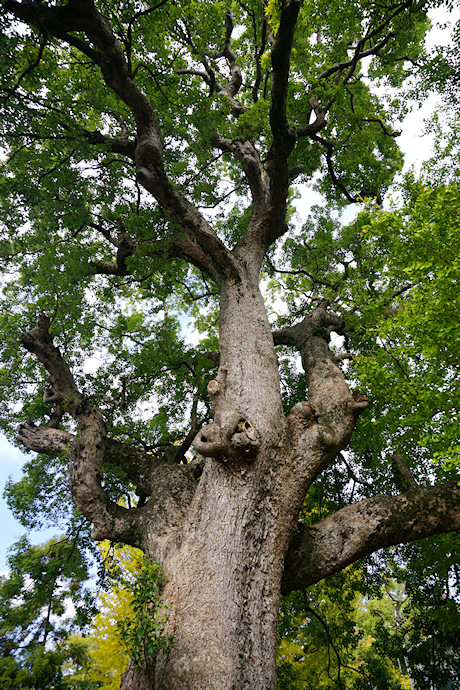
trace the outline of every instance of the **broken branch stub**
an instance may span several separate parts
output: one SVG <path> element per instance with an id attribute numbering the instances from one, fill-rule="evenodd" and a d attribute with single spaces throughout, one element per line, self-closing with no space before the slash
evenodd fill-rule
<path id="1" fill-rule="evenodd" d="M 229 406 L 225 398 L 227 371 L 225 367 L 220 367 L 217 377 L 209 382 L 207 387 L 215 412 L 215 421 L 201 429 L 193 441 L 193 445 L 197 453 L 206 457 L 219 458 L 225 462 L 232 458 L 236 460 L 254 456 L 260 445 L 259 435 L 253 424 L 237 411 Z"/>

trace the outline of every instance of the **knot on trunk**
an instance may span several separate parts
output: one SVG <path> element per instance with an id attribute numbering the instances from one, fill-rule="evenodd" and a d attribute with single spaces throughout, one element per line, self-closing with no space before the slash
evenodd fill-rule
<path id="1" fill-rule="evenodd" d="M 216 422 L 203 427 L 194 439 L 193 445 L 197 453 L 206 457 L 220 458 L 226 461 L 232 458 L 251 457 L 256 453 L 260 445 L 260 438 L 254 426 L 249 420 L 245 420 L 237 411 L 232 411 L 226 418 L 222 419 L 220 424 Z"/>
<path id="2" fill-rule="evenodd" d="M 305 426 L 309 426 L 318 421 L 319 416 L 317 412 L 315 407 L 308 402 L 303 401 L 296 404 L 292 409 L 289 416 L 294 415 L 301 419 Z"/>
<path id="3" fill-rule="evenodd" d="M 369 404 L 369 400 L 366 395 L 359 390 L 354 390 L 351 394 L 352 400 L 350 400 L 348 404 L 352 411 L 355 417 L 357 417 L 367 408 Z"/>
<path id="4" fill-rule="evenodd" d="M 194 439 L 193 446 L 198 453 L 206 457 L 221 458 L 226 461 L 231 458 L 252 457 L 260 446 L 260 438 L 253 424 L 237 411 L 229 406 L 225 398 L 227 371 L 224 367 L 220 367 L 216 378 L 210 381 L 207 388 L 215 410 L 215 422 L 202 428 Z"/>

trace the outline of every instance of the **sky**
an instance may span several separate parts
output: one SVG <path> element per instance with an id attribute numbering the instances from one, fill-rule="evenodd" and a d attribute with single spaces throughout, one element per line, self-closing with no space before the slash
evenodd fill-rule
<path id="1" fill-rule="evenodd" d="M 20 479 L 22 466 L 27 460 L 27 456 L 10 444 L 4 436 L 0 435 L 0 574 L 8 571 L 6 560 L 8 548 L 24 534 L 25 530 L 13 517 L 3 497 L 3 488 L 10 475 L 15 481 Z M 429 159 L 433 141 L 431 137 L 422 134 L 424 126 L 423 121 L 432 113 L 436 103 L 435 97 L 427 99 L 421 108 L 416 110 L 407 116 L 403 124 L 402 134 L 398 141 L 405 155 L 405 170 L 414 165 L 418 169 L 422 161 Z M 428 40 L 428 47 L 448 43 L 450 35 L 448 30 L 441 30 L 434 28 Z M 37 544 L 45 541 L 55 534 L 55 530 L 47 530 L 42 532 L 30 535 L 33 542 Z M 443 10 L 444 16 L 436 12 L 436 19 L 441 22 L 444 18 L 454 22 L 460 20 L 460 8 L 449 15 Z"/>
<path id="2" fill-rule="evenodd" d="M 13 517 L 2 495 L 0 499 L 0 574 L 7 570 L 7 566 L 5 561 L 8 547 L 16 541 L 24 534 L 25 530 Z M 26 456 L 10 444 L 4 436 L 0 435 L 0 485 L 2 493 L 6 482 L 11 475 L 17 481 L 21 476 L 21 468 L 26 458 Z"/>

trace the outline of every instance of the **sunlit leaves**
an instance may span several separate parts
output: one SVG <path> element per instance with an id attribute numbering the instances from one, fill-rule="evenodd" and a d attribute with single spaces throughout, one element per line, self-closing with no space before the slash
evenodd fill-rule
<path id="1" fill-rule="evenodd" d="M 369 312 L 361 325 L 364 337 L 373 334 L 373 350 L 356 361 L 356 370 L 364 384 L 371 387 L 379 405 L 384 405 L 387 410 L 383 417 L 396 445 L 400 443 L 409 454 L 414 442 L 441 460 L 455 457 L 456 429 L 458 423 L 459 383 L 458 345 L 460 334 L 458 327 L 458 307 L 455 287 L 460 279 L 458 210 L 460 198 L 457 186 L 434 189 L 412 186 L 407 208 L 401 212 L 378 212 L 370 218 L 370 223 L 362 227 L 363 244 L 374 247 L 374 256 L 385 260 L 375 277 L 375 289 L 384 288 L 383 299 L 372 301 L 379 311 Z"/>

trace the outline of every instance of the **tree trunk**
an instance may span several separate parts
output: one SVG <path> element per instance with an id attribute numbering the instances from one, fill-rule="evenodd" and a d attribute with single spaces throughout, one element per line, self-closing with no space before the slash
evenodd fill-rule
<path id="1" fill-rule="evenodd" d="M 207 465 L 192 512 L 193 516 L 184 532 L 179 550 L 165 565 L 169 579 L 164 592 L 164 600 L 171 606 L 169 624 L 166 632 L 173 635 L 175 643 L 167 662 L 158 670 L 156 688 L 213 688 L 217 689 L 244 688 L 274 688 L 276 631 L 284 546 L 278 538 L 276 520 L 271 504 L 269 481 L 258 483 L 255 473 L 222 466 L 217 460 L 210 460 Z"/>
<path id="2" fill-rule="evenodd" d="M 240 282 L 225 286 L 222 294 L 220 379 L 210 386 L 224 450 L 221 456 L 208 458 L 185 525 L 177 537 L 178 546 L 163 559 L 168 579 L 164 592 L 164 600 L 170 607 L 167 634 L 173 634 L 175 643 L 168 659 L 157 668 L 155 687 L 165 689 L 198 688 L 228 689 L 235 688 L 275 688 L 275 656 L 278 609 L 284 558 L 293 528 L 286 521 L 278 507 L 278 478 L 274 469 L 285 425 L 281 404 L 278 365 L 272 337 L 258 286 Z M 241 452 L 234 429 L 236 419 L 244 420 L 256 432 L 258 445 L 256 454 Z M 205 427 L 198 442 L 206 444 L 208 433 Z"/>
<path id="3" fill-rule="evenodd" d="M 173 636 L 175 643 L 168 659 L 159 663 L 155 675 L 154 688 L 177 690 L 181 688 L 224 690 L 236 689 L 267 690 L 276 686 L 275 652 L 279 599 L 286 552 L 296 530 L 298 516 L 306 491 L 316 475 L 347 441 L 356 417 L 346 398 L 352 399 L 342 376 L 337 384 L 339 370 L 327 357 L 328 347 L 313 343 L 307 364 L 310 379 L 321 377 L 327 382 L 327 402 L 320 411 L 326 422 L 322 427 L 314 407 L 306 402 L 296 406 L 286 419 L 282 409 L 278 365 L 273 339 L 257 282 L 242 270 L 240 280 L 227 280 L 221 289 L 220 343 L 221 364 L 218 377 L 207 385 L 215 410 L 214 423 L 201 430 L 194 442 L 195 448 L 208 459 L 184 523 L 165 548 L 162 559 L 168 580 L 164 590 L 164 601 L 169 607 L 169 619 L 165 633 Z M 306 325 L 305 332 L 294 336 L 303 342 L 310 332 Z M 154 558 L 157 542 L 153 538 L 150 556 Z M 322 384 L 313 385 L 317 398 Z"/>

